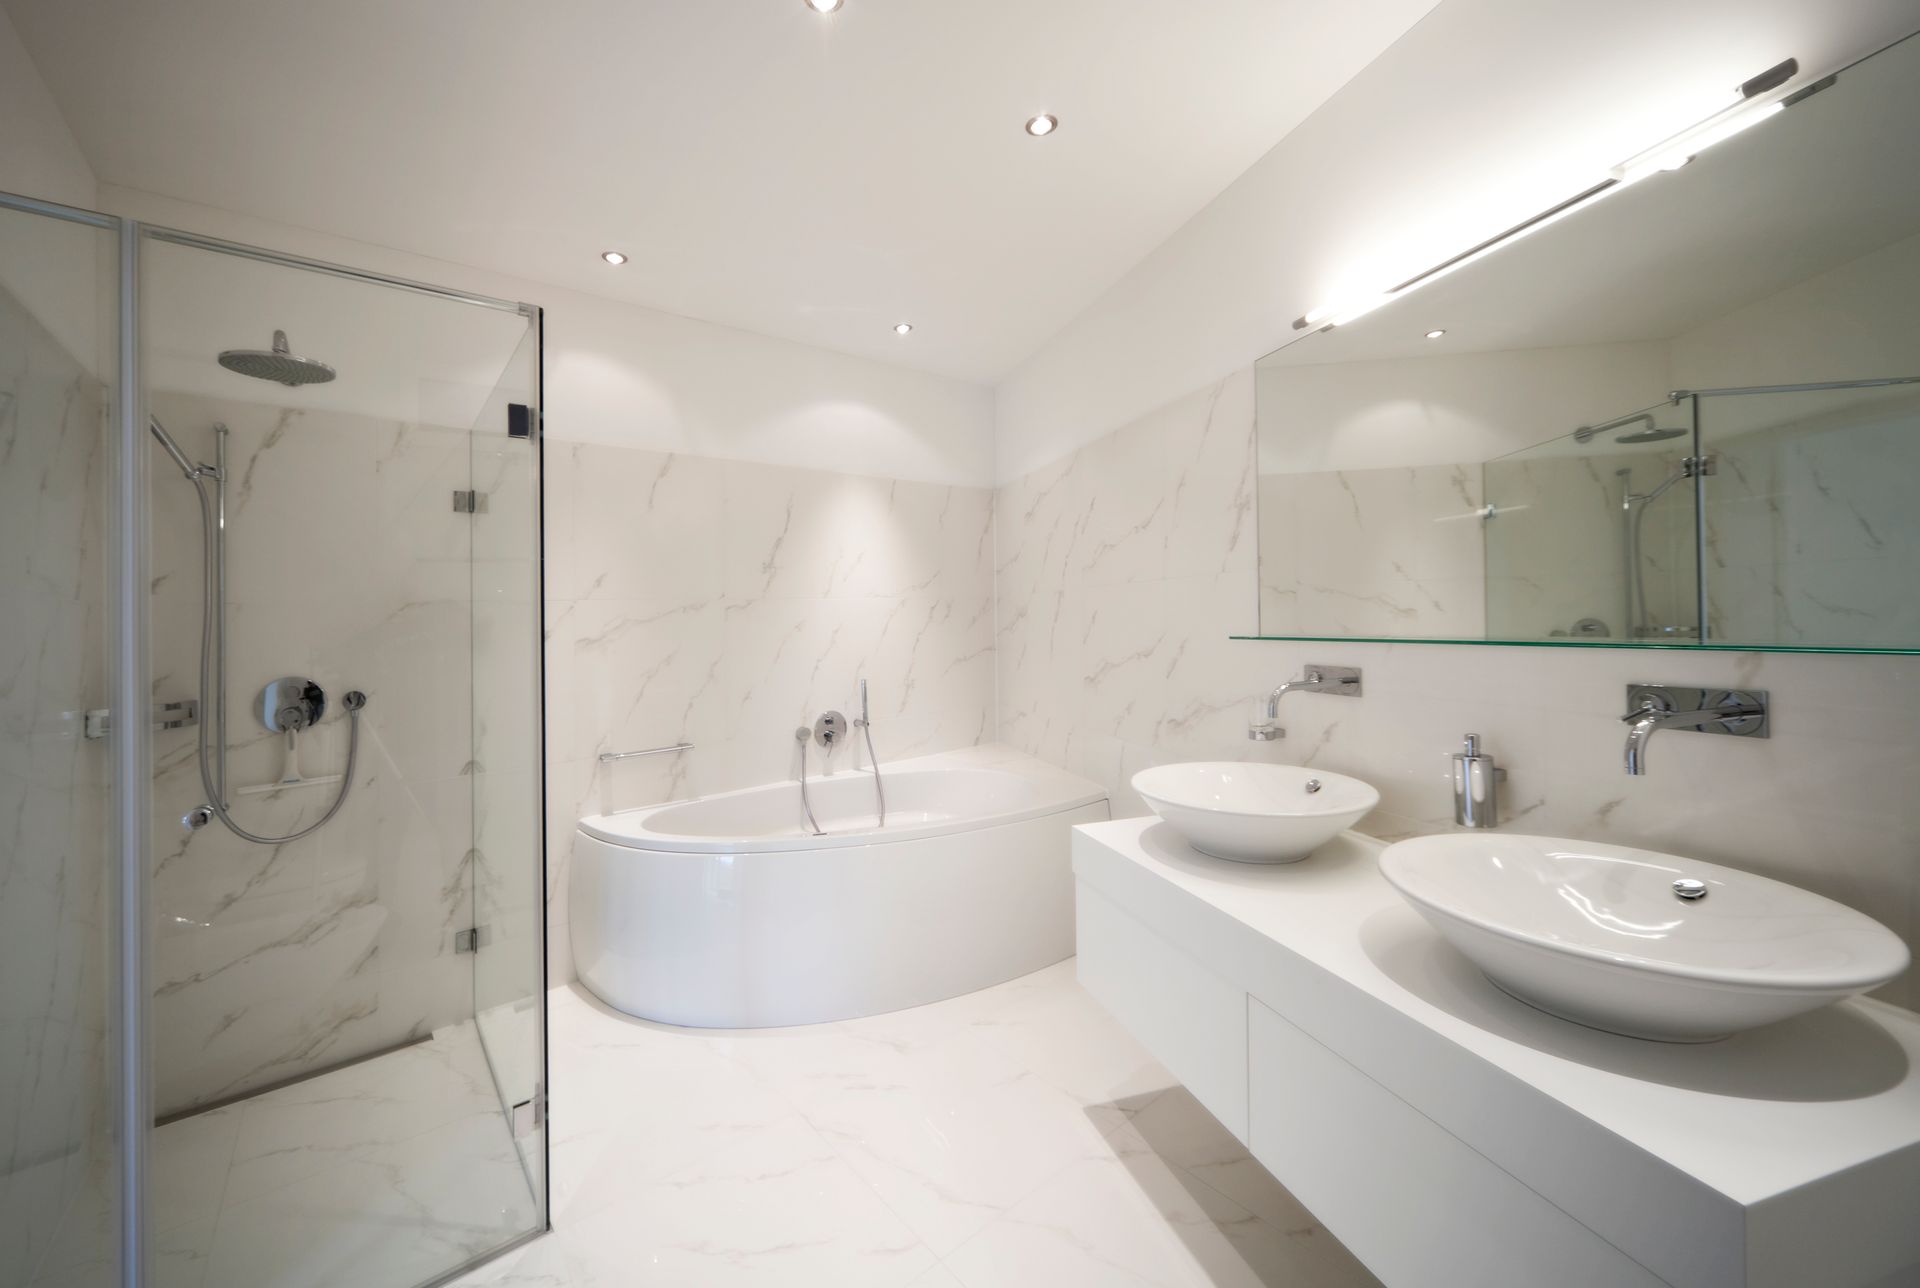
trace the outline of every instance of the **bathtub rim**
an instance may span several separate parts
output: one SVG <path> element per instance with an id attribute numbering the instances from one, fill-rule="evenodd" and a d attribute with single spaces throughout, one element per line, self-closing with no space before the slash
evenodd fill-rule
<path id="1" fill-rule="evenodd" d="M 1098 783 L 1028 757 L 986 759 L 963 753 L 937 753 L 880 765 L 883 772 L 958 770 L 1003 773 L 1041 785 L 1043 798 L 1024 808 L 986 814 L 970 815 L 900 830 L 831 832 L 820 837 L 804 835 L 695 837 L 645 832 L 646 820 L 665 811 L 696 803 L 719 801 L 776 788 L 796 787 L 796 779 L 783 779 L 714 794 L 652 804 L 630 810 L 582 816 L 576 823 L 577 831 L 616 848 L 640 852 L 696 855 L 778 854 L 884 845 L 981 829 L 1042 817 L 1109 800 L 1109 792 Z M 847 769 L 832 776 L 836 780 L 868 777 L 865 770 Z"/>

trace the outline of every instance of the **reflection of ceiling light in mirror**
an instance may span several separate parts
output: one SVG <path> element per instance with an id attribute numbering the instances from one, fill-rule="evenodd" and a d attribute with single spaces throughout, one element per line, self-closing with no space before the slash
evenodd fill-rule
<path id="1" fill-rule="evenodd" d="M 911 333 L 914 329 L 911 323 L 902 322 L 895 325 L 893 329 L 896 335 L 904 336 Z"/>
<path id="2" fill-rule="evenodd" d="M 1035 137 L 1043 137 L 1050 134 L 1058 128 L 1058 120 L 1054 115 L 1044 113 L 1030 118 L 1025 124 L 1025 129 L 1027 133 Z"/>
<path id="3" fill-rule="evenodd" d="M 601 257 L 608 265 L 617 266 L 625 264 L 628 260 L 628 256 L 620 251 L 608 250 L 601 253 Z"/>
<path id="4" fill-rule="evenodd" d="M 1441 338 L 1448 332 L 1443 328 L 1437 328 L 1425 332 L 1425 339 L 1434 340 Z"/>

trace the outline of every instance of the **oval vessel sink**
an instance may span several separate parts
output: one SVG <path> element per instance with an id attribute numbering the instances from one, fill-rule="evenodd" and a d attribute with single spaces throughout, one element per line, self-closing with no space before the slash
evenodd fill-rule
<path id="1" fill-rule="evenodd" d="M 1906 970 L 1911 956 L 1903 941 L 1878 922 L 1842 904 L 1787 884 L 1727 867 L 1634 848 L 1525 835 L 1449 834 L 1410 839 L 1388 846 L 1379 862 L 1387 881 L 1502 990 L 1542 1010 L 1598 1029 L 1660 1041 L 1703 1042 L 1789 1017 L 1887 983 Z"/>
<path id="2" fill-rule="evenodd" d="M 1197 850 L 1213 856 L 1247 863 L 1286 863 L 1301 860 L 1358 821 L 1378 803 L 1379 793 L 1363 781 L 1331 772 L 1284 765 L 1238 762 L 1195 762 L 1156 766 L 1133 775 L 1132 788 Z"/>

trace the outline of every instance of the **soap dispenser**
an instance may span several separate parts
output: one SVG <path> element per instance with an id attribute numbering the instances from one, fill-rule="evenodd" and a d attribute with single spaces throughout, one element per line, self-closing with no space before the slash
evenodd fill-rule
<path id="1" fill-rule="evenodd" d="M 1506 778 L 1506 771 L 1497 767 L 1492 756 L 1482 752 L 1479 735 L 1470 733 L 1465 736 L 1463 750 L 1451 755 L 1455 824 L 1466 828 L 1490 829 L 1498 824 L 1498 783 Z"/>

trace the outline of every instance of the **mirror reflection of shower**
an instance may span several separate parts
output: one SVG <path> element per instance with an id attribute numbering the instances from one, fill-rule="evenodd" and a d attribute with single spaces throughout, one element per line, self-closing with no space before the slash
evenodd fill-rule
<path id="1" fill-rule="evenodd" d="M 1698 633 L 1682 626 L 1661 626 L 1654 623 L 1648 605 L 1643 532 L 1646 515 L 1656 502 L 1677 484 L 1691 477 L 1690 459 L 1682 461 L 1647 493 L 1634 492 L 1631 465 L 1615 469 L 1615 478 L 1619 480 L 1624 580 L 1624 617 L 1627 639 L 1638 639 L 1670 635 L 1693 635 Z M 1603 434 L 1613 434 L 1612 443 L 1623 445 L 1643 445 L 1686 437 L 1689 429 L 1659 426 L 1653 414 L 1644 412 L 1575 430 L 1572 438 L 1579 443 L 1587 443 Z"/>
<path id="2" fill-rule="evenodd" d="M 149 430 L 195 491 L 199 505 L 202 537 L 202 600 L 198 677 L 198 720 L 196 724 L 196 759 L 206 801 L 183 816 L 182 826 L 195 831 L 216 819 L 238 837 L 258 845 L 279 845 L 300 839 L 320 829 L 340 812 L 350 795 L 357 762 L 361 712 L 367 701 L 365 693 L 352 689 L 340 698 L 350 724 L 345 765 L 332 803 L 316 821 L 291 833 L 276 836 L 256 833 L 241 825 L 230 812 L 226 695 L 228 687 L 225 613 L 226 459 L 227 427 L 215 424 L 215 462 L 195 463 L 156 417 L 149 416 Z M 285 739 L 283 772 L 273 789 L 327 782 L 326 778 L 304 778 L 299 769 L 298 737 L 319 722 L 326 706 L 326 693 L 311 680 L 291 675 L 268 684 L 260 697 L 262 725 Z M 334 380 L 334 367 L 292 354 L 284 331 L 275 331 L 271 350 L 228 350 L 218 354 L 219 365 L 240 374 L 293 387 Z"/>

